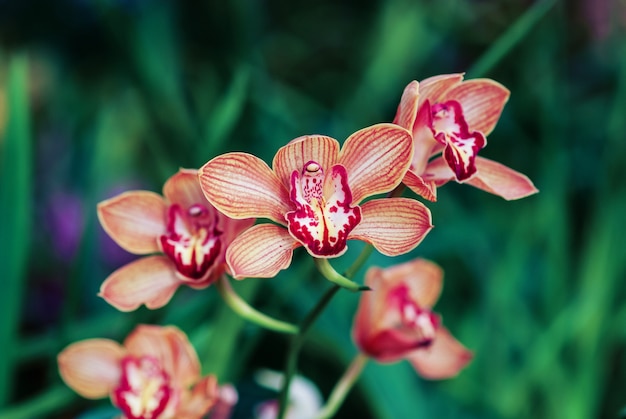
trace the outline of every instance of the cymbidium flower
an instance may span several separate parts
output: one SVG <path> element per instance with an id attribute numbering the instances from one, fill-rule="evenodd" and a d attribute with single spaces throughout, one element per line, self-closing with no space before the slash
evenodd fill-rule
<path id="1" fill-rule="evenodd" d="M 197 170 L 182 169 L 166 181 L 163 188 L 163 197 L 150 191 L 129 191 L 102 202 L 98 206 L 98 215 L 103 228 L 125 250 L 137 254 L 164 253 L 145 257 L 124 266 L 109 276 L 101 286 L 100 295 L 109 303 L 122 311 L 134 310 L 142 304 L 152 309 L 165 305 L 171 298 L 178 287 L 184 284 L 196 289 L 206 288 L 224 273 L 226 266 L 224 260 L 226 248 L 239 233 L 253 224 L 253 219 L 233 220 L 216 211 L 203 196 L 197 177 Z"/>
<path id="2" fill-rule="evenodd" d="M 373 290 L 362 293 L 353 328 L 353 337 L 361 352 L 383 363 L 407 359 L 421 376 L 431 379 L 441 379 L 455 376 L 472 358 L 471 352 L 455 339 L 441 323 L 440 317 L 432 311 L 432 307 L 440 295 L 442 284 L 443 272 L 435 263 L 422 259 L 415 260 L 383 269 L 372 267 L 366 272 L 366 284 Z"/>
<path id="3" fill-rule="evenodd" d="M 393 122 L 412 131 L 415 150 L 411 165 L 403 181 L 409 187 L 418 194 L 432 201 L 436 200 L 436 188 L 453 179 L 459 182 L 466 182 L 471 185 L 509 200 L 522 198 L 537 192 L 532 182 L 524 175 L 496 162 L 477 156 L 478 152 L 486 145 L 486 137 L 495 127 L 510 93 L 505 87 L 490 79 L 478 79 L 463 81 L 463 74 L 451 74 L 432 77 L 421 82 L 413 81 L 405 88 Z M 430 158 L 442 152 L 443 155 L 432 160 Z"/>
<path id="4" fill-rule="evenodd" d="M 121 410 L 124 419 L 203 419 L 211 410 L 213 419 L 230 417 L 230 408 L 225 409 L 225 404 L 232 403 L 234 388 L 227 386 L 219 388 L 215 376 L 200 377 L 200 366 L 197 355 L 184 333 L 175 327 L 140 325 L 125 339 L 123 345 L 108 339 L 88 339 L 71 344 L 58 355 L 59 373 L 67 385 L 83 397 L 93 399 L 109 396 L 113 404 Z"/>
<path id="5" fill-rule="evenodd" d="M 379 124 L 361 130 L 351 135 L 340 150 L 337 140 L 326 136 L 314 135 L 299 137 L 279 149 L 273 160 L 273 169 L 257 157 L 246 153 L 234 152 L 216 157 L 200 169 L 200 180 L 205 197 L 220 211 L 235 219 L 251 217 L 267 218 L 279 224 L 262 224 L 254 226 L 235 239 L 227 251 L 227 261 L 234 277 L 273 277 L 280 270 L 289 266 L 294 248 L 302 246 L 315 258 L 330 258 L 339 256 L 346 251 L 346 241 L 352 239 L 365 240 L 385 255 L 396 255 L 407 252 L 415 247 L 432 227 L 429 210 L 417 201 L 403 198 L 374 199 L 359 205 L 364 198 L 376 194 L 390 191 L 401 182 L 412 156 L 412 143 L 409 131 L 392 124 Z"/>

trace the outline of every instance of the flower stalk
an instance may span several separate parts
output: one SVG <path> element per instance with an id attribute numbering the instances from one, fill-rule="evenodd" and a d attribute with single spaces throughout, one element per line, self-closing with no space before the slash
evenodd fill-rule
<path id="1" fill-rule="evenodd" d="M 304 320 L 301 325 L 298 333 L 294 336 L 290 346 L 285 369 L 285 376 L 279 396 L 279 412 L 276 419 L 283 419 L 287 411 L 289 388 L 292 378 L 295 373 L 299 352 L 304 342 L 306 334 L 313 323 L 341 287 L 346 288 L 354 292 L 359 291 L 368 290 L 371 288 L 360 286 L 349 279 L 362 267 L 373 250 L 373 246 L 368 244 L 361 252 L 352 265 L 348 269 L 344 275 L 341 275 L 334 270 L 327 259 L 314 259 L 317 268 L 326 278 L 335 283 L 335 286 L 329 288 Z M 341 285 L 332 279 L 337 279 L 342 283 L 348 284 L 352 289 Z M 358 373 L 354 373 L 355 379 Z M 342 399 L 337 402 L 341 403 Z"/>
<path id="2" fill-rule="evenodd" d="M 286 363 L 284 379 L 282 385 L 279 395 L 279 411 L 276 419 L 284 419 L 287 410 L 289 399 L 288 397 L 290 384 L 292 379 L 295 374 L 296 370 L 298 355 L 306 337 L 308 331 L 314 322 L 321 314 L 333 297 L 341 287 L 336 284 L 326 291 L 322 297 L 303 321 L 298 332 L 293 338 L 291 342 Z"/>
<path id="3" fill-rule="evenodd" d="M 260 312 L 252 307 L 235 292 L 226 276 L 222 276 L 215 284 L 219 292 L 223 299 L 231 309 L 243 318 L 264 328 L 281 333 L 294 334 L 298 334 L 298 327 L 289 323 L 275 319 Z"/>
<path id="4" fill-rule="evenodd" d="M 354 282 L 342 275 L 337 272 L 329 263 L 328 259 L 318 258 L 314 258 L 315 264 L 320 273 L 327 279 L 337 285 L 341 287 L 349 290 L 353 292 L 365 291 L 370 289 L 369 287 L 360 285 Z"/>
<path id="5" fill-rule="evenodd" d="M 365 355 L 359 352 L 352 361 L 342 377 L 335 386 L 329 397 L 328 401 L 316 417 L 316 419 L 327 419 L 334 416 L 361 373 L 369 358 Z"/>

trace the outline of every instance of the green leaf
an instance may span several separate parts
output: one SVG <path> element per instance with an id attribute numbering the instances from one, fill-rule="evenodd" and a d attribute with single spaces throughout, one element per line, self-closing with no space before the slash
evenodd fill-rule
<path id="1" fill-rule="evenodd" d="M 31 141 L 28 87 L 28 59 L 26 55 L 17 54 L 9 58 L 8 75 L 8 123 L 4 141 L 0 143 L 1 148 L 0 176 L 0 266 L 2 266 L 3 290 L 0 294 L 0 344 L 3 354 L 0 358 L 0 406 L 5 405 L 11 397 L 14 364 L 13 358 L 16 348 L 18 319 L 21 311 L 22 297 L 26 278 L 31 227 L 32 191 Z"/>

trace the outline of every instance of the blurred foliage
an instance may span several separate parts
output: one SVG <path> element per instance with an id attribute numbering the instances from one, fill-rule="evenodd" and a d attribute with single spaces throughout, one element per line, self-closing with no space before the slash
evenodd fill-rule
<path id="1" fill-rule="evenodd" d="M 73 417 L 94 408 L 93 417 L 102 417 L 109 401 L 83 401 L 64 386 L 56 371 L 56 353 L 71 341 L 96 336 L 121 340 L 138 321 L 178 325 L 191 336 L 206 369 L 237 385 L 241 401 L 236 417 L 247 417 L 259 394 L 250 377 L 257 368 L 281 369 L 288 340 L 245 323 L 222 304 L 215 290 L 181 289 L 170 304 L 161 310 L 119 313 L 95 296 L 106 275 L 132 258 L 105 237 L 95 218 L 95 203 L 129 188 L 159 191 L 163 181 L 180 167 L 198 167 L 218 153 L 244 149 L 270 162 L 276 149 L 295 137 L 316 132 L 340 139 L 367 125 L 392 119 L 404 85 L 437 74 L 468 71 L 468 77 L 491 77 L 510 88 L 512 96 L 482 155 L 526 173 L 541 190 L 539 195 L 511 203 L 466 186 L 451 184 L 440 190 L 438 203 L 430 204 L 436 227 L 416 251 L 395 260 L 374 253 L 369 263 L 382 266 L 421 255 L 438 262 L 446 272 L 446 286 L 437 308 L 454 334 L 476 353 L 474 361 L 456 380 L 425 382 L 405 362 L 390 366 L 370 364 L 338 416 L 381 418 L 617 418 L 626 405 L 626 271 L 626 182 L 626 114 L 626 7 L 623 1 L 482 1 L 478 0 L 306 2 L 233 0 L 229 2 L 114 0 L 0 1 L 0 262 L 3 286 L 0 295 L 0 418 Z M 349 333 L 357 301 L 355 295 L 342 291 L 317 323 L 300 359 L 300 370 L 327 394 L 355 352 Z M 329 285 L 313 274 L 311 260 L 300 250 L 291 269 L 270 280 L 249 280 L 234 284 L 240 294 L 268 313 L 289 320 L 300 320 Z M 357 254 L 361 244 L 352 243 L 348 254 L 334 264 L 342 268 Z"/>

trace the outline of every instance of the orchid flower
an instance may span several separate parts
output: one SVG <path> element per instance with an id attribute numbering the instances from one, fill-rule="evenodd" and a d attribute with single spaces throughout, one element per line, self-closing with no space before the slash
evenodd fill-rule
<path id="1" fill-rule="evenodd" d="M 150 191 L 129 191 L 98 204 L 98 216 L 105 231 L 123 248 L 131 253 L 142 254 L 163 253 L 145 257 L 124 266 L 109 276 L 101 286 L 100 295 L 109 303 L 121 311 L 131 311 L 143 304 L 152 309 L 164 306 L 171 298 L 178 287 L 184 284 L 196 289 L 205 288 L 218 279 L 225 271 L 225 251 L 234 238 L 242 231 L 254 223 L 253 219 L 233 220 L 216 211 L 205 199 L 198 182 L 197 170 L 182 169 L 167 180 L 163 188 L 163 197 Z"/>
<path id="2" fill-rule="evenodd" d="M 432 77 L 421 82 L 413 81 L 405 88 L 393 122 L 412 132 L 415 150 L 412 162 L 403 182 L 416 193 L 431 201 L 436 201 L 436 188 L 453 179 L 460 183 L 464 182 L 508 200 L 519 199 L 538 192 L 531 181 L 524 175 L 496 162 L 477 156 L 478 152 L 486 145 L 486 137 L 495 127 L 510 93 L 505 87 L 490 79 L 478 79 L 463 81 L 463 74 L 451 74 Z M 441 152 L 441 157 L 429 160 Z"/>
<path id="3" fill-rule="evenodd" d="M 404 198 L 373 199 L 359 205 L 363 199 L 372 195 L 390 191 L 400 183 L 410 163 L 412 155 L 411 136 L 407 130 L 392 124 L 379 124 L 361 130 L 351 135 L 340 150 L 337 140 L 326 136 L 314 135 L 299 137 L 279 149 L 273 160 L 272 170 L 263 160 L 250 154 L 235 152 L 217 156 L 200 169 L 199 173 L 202 189 L 207 199 L 220 211 L 234 219 L 253 217 L 269 219 L 277 224 L 259 224 L 249 229 L 233 241 L 226 254 L 227 262 L 235 278 L 252 277 L 272 277 L 290 265 L 294 249 L 302 245 L 314 258 L 332 258 L 342 255 L 347 249 L 346 240 L 357 239 L 370 243 L 383 254 L 396 255 L 408 252 L 418 245 L 432 227 L 430 211 L 418 201 Z"/>
<path id="4" fill-rule="evenodd" d="M 88 339 L 71 344 L 58 355 L 59 373 L 68 386 L 85 398 L 97 399 L 109 396 L 113 404 L 121 410 L 124 419 L 203 419 L 211 411 L 211 419 L 225 419 L 229 417 L 232 406 L 236 400 L 236 392 L 232 386 L 218 387 L 216 378 L 212 376 L 201 377 L 197 354 L 183 332 L 172 326 L 163 327 L 159 326 L 139 325 L 125 340 L 123 345 L 108 339 Z"/>
<path id="5" fill-rule="evenodd" d="M 362 293 L 353 328 L 353 337 L 361 352 L 383 363 L 395 362 L 401 359 L 407 359 L 421 376 L 431 379 L 441 379 L 455 376 L 472 358 L 471 352 L 458 342 L 442 324 L 439 316 L 432 311 L 432 307 L 440 295 L 442 285 L 443 271 L 435 264 L 422 258 L 411 261 L 384 269 L 373 267 L 366 272 L 366 285 L 371 287 L 373 291 Z"/>

